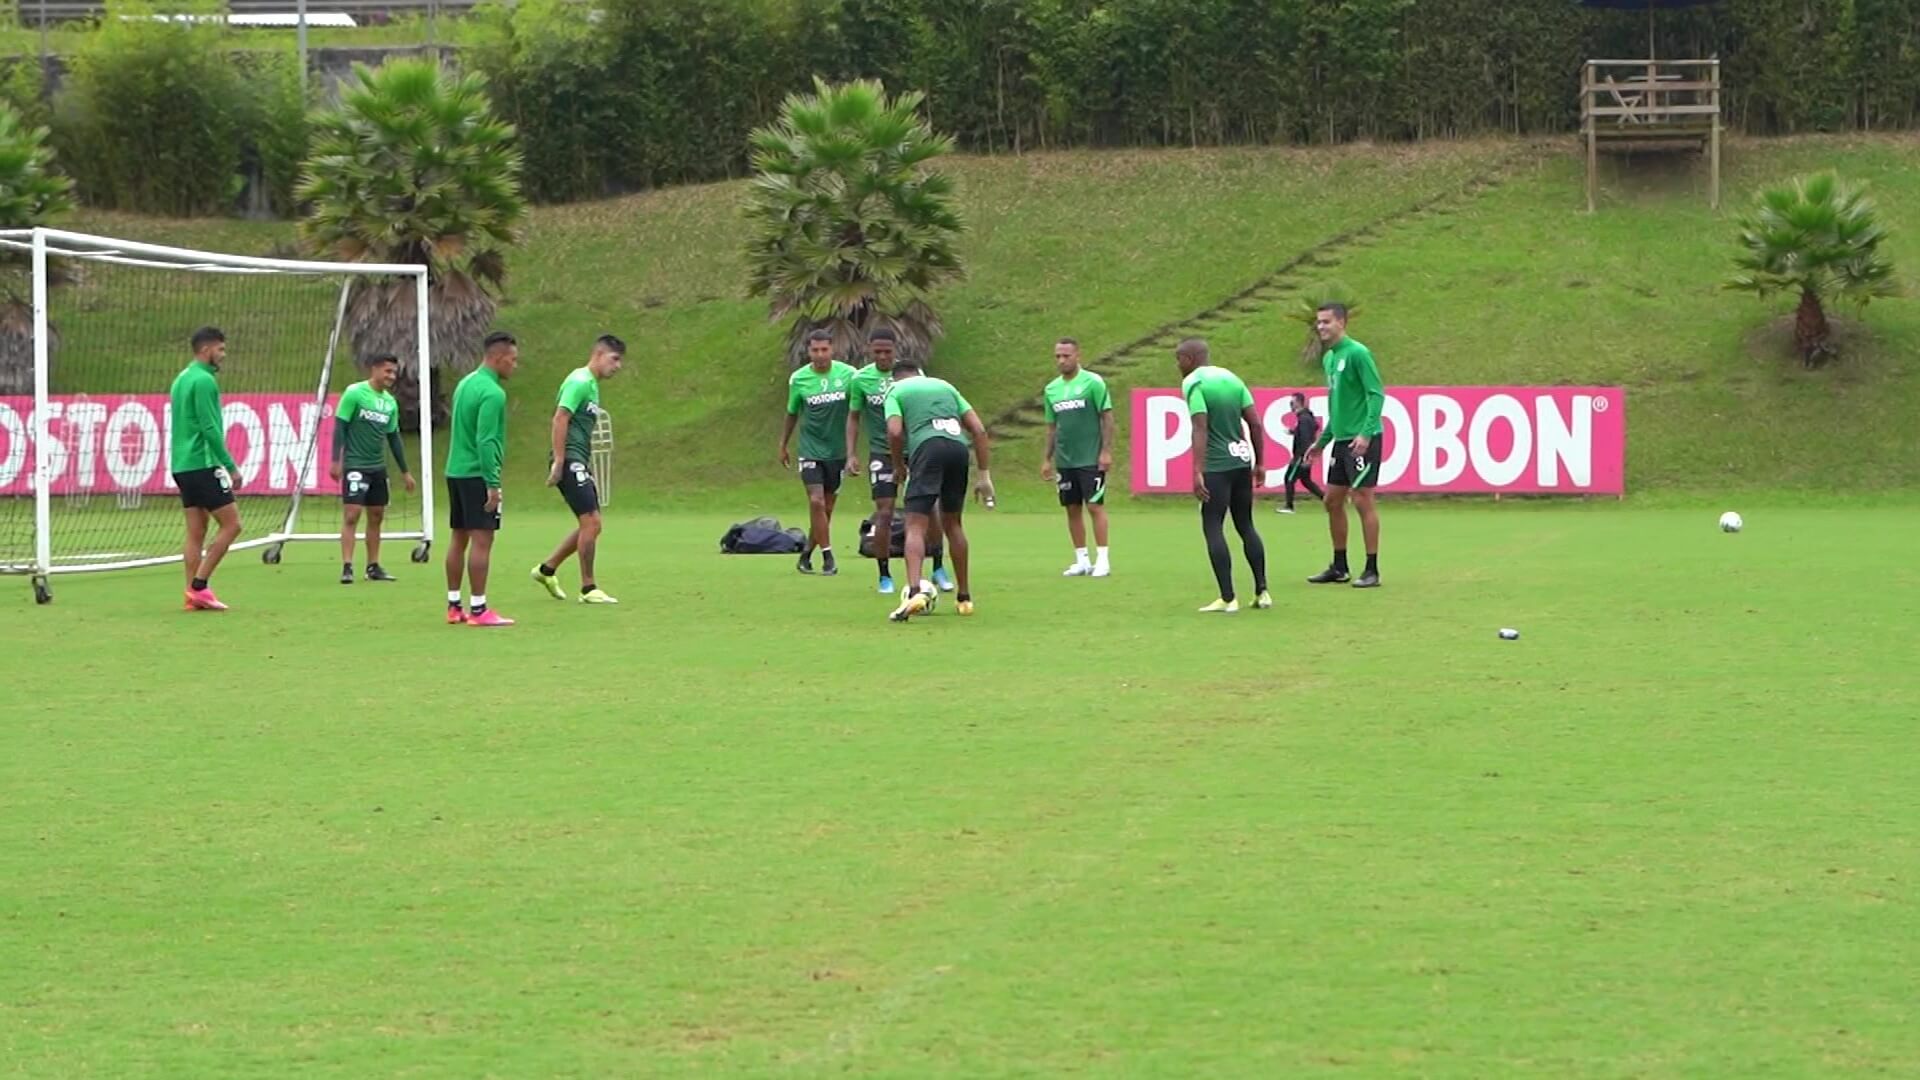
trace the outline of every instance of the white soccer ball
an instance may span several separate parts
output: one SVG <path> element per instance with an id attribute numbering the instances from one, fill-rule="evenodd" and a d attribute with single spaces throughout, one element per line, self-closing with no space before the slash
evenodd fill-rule
<path id="1" fill-rule="evenodd" d="M 1741 531 L 1744 523 L 1740 513 L 1729 511 L 1722 514 L 1719 520 L 1719 528 L 1726 533 L 1737 533 Z"/>

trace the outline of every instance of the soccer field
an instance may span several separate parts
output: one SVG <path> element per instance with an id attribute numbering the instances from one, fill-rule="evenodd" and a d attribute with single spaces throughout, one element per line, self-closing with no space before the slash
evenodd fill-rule
<path id="1" fill-rule="evenodd" d="M 1607 505 L 1386 505 L 1382 590 L 1304 586 L 1327 559 L 1322 517 L 1262 514 L 1277 610 L 1197 616 L 1212 592 L 1196 515 L 1178 508 L 1116 508 L 1113 579 L 1060 579 L 1069 551 L 1057 514 L 970 514 L 979 613 L 887 624 L 866 563 L 846 557 L 838 579 L 800 578 L 787 558 L 716 555 L 728 515 L 611 513 L 600 561 L 617 609 L 554 603 L 525 578 L 564 526 L 560 514 L 509 511 L 489 597 L 520 626 L 497 632 L 443 626 L 440 571 L 388 555 L 399 584 L 339 586 L 328 546 L 291 547 L 278 568 L 238 554 L 215 580 L 228 614 L 181 613 L 178 568 L 57 580 L 57 603 L 35 609 L 20 578 L 0 598 L 0 1076 L 586 1077 L 677 1074 L 954 1076 L 1911 1076 L 1919 1069 L 1920 769 L 1914 546 L 1920 508 L 1748 508 L 1744 534 L 1719 534 L 1716 507 L 1653 509 Z M 839 525 L 844 555 L 862 500 L 848 499 Z"/>

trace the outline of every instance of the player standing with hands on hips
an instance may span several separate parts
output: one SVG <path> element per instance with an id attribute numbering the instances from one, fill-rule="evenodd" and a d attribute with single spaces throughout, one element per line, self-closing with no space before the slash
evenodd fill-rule
<path id="1" fill-rule="evenodd" d="M 452 399 L 451 433 L 446 468 L 451 540 L 445 564 L 448 594 L 447 623 L 484 627 L 505 627 L 515 622 L 488 608 L 486 593 L 492 545 L 501 523 L 501 479 L 505 442 L 506 392 L 503 383 L 512 377 L 518 366 L 517 342 L 512 335 L 496 331 L 485 338 L 483 363 L 458 383 Z M 463 570 L 469 587 L 470 605 L 464 616 L 460 599 Z"/>
<path id="2" fill-rule="evenodd" d="M 211 577 L 242 529 L 234 495 L 240 484 L 237 466 L 227 447 L 217 374 L 226 357 L 226 340 L 222 331 L 210 326 L 195 331 L 189 342 L 195 358 L 177 375 L 171 386 L 171 425 L 170 468 L 183 505 L 185 524 L 183 566 L 186 579 L 185 606 L 187 610 L 228 610 L 210 589 Z M 206 530 L 210 519 L 219 525 L 211 543 L 207 543 Z"/>
<path id="3" fill-rule="evenodd" d="M 534 568 L 531 578 L 557 600 L 565 600 L 567 595 L 557 579 L 557 568 L 568 558 L 578 553 L 581 576 L 581 604 L 614 604 L 619 602 L 596 586 L 595 558 L 603 524 L 599 498 L 591 467 L 591 438 L 601 416 L 599 384 L 622 370 L 625 343 L 609 333 L 596 339 L 586 365 L 569 373 L 561 385 L 551 425 L 550 468 L 546 485 L 558 488 L 577 523 L 546 561 Z"/>
<path id="4" fill-rule="evenodd" d="M 416 491 L 416 481 L 409 468 L 399 426 L 399 407 L 391 391 L 398 378 L 398 357 L 382 354 L 368 365 L 368 379 L 348 386 L 336 410 L 336 427 L 329 477 L 342 483 L 343 516 L 341 533 L 342 585 L 354 584 L 353 561 L 356 528 L 364 510 L 366 519 L 367 580 L 389 582 L 396 580 L 379 563 L 383 519 L 390 497 L 385 455 L 390 451 L 408 493 Z"/>
<path id="5" fill-rule="evenodd" d="M 1383 384 L 1370 350 L 1346 334 L 1347 310 L 1341 303 L 1323 304 L 1316 312 L 1316 331 L 1324 346 L 1323 365 L 1329 391 L 1328 422 L 1309 456 L 1308 469 L 1314 467 L 1326 445 L 1333 443 L 1333 455 L 1328 471 L 1325 505 L 1328 515 L 1333 560 L 1325 570 L 1307 579 L 1312 585 L 1349 582 L 1347 504 L 1350 498 L 1360 513 L 1367 560 L 1362 575 L 1351 583 L 1356 588 L 1379 587 L 1378 557 L 1379 523 L 1375 495 L 1381 459 L 1382 414 L 1385 398 Z"/>

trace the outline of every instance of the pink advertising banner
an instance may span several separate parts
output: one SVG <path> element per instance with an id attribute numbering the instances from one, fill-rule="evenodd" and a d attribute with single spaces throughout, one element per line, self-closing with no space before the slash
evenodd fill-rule
<path id="1" fill-rule="evenodd" d="M 1381 490 L 1412 493 L 1623 494 L 1625 438 L 1624 391 L 1617 387 L 1390 386 L 1382 414 L 1384 434 L 1379 486 Z M 1191 420 L 1178 389 L 1136 389 L 1131 398 L 1131 490 L 1138 493 L 1191 491 Z M 1294 389 L 1253 389 L 1256 410 L 1266 428 L 1265 474 L 1255 479 L 1261 491 L 1280 487 L 1289 462 L 1293 419 L 1287 402 Z M 1304 389 L 1310 410 L 1325 421 L 1327 402 L 1325 389 Z M 1323 455 L 1316 479 L 1324 479 L 1328 459 Z"/>
<path id="2" fill-rule="evenodd" d="M 57 395 L 49 403 L 52 493 L 60 495 L 130 492 L 161 494 L 172 492 L 170 398 L 165 394 L 135 395 Z M 226 394 L 222 400 L 227 446 L 238 464 L 243 494 L 291 494 L 304 474 L 306 493 L 318 493 L 328 486 L 324 463 L 330 459 L 337 395 L 318 403 L 310 394 Z M 0 496 L 31 495 L 35 460 L 32 442 L 34 401 L 30 396 L 0 396 Z"/>

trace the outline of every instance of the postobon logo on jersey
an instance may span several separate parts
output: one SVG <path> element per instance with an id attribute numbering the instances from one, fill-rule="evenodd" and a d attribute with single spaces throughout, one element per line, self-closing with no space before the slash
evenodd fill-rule
<path id="1" fill-rule="evenodd" d="M 346 476 L 349 494 L 358 494 L 368 489 L 362 472 L 356 471 L 349 471 Z"/>

